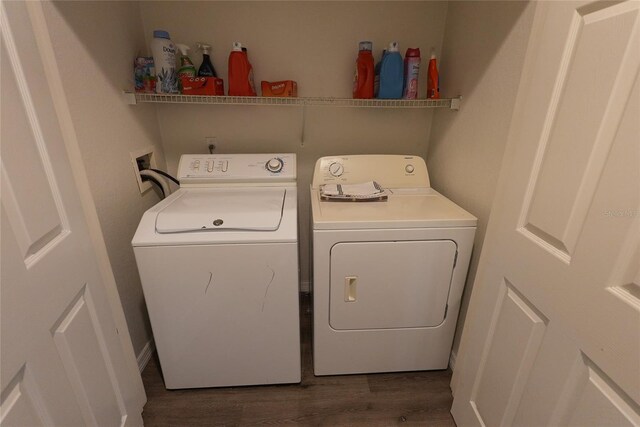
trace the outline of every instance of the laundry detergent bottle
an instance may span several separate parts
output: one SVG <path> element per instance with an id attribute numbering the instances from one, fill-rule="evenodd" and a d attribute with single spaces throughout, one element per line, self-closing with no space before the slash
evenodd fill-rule
<path id="1" fill-rule="evenodd" d="M 375 77 L 374 72 L 374 61 L 372 53 L 372 42 L 368 41 L 363 41 L 359 43 L 359 51 L 357 59 L 353 85 L 353 99 L 372 99 L 374 95 L 374 81 Z"/>
<path id="2" fill-rule="evenodd" d="M 399 50 L 399 46 L 397 42 L 391 42 L 380 63 L 379 80 L 379 89 L 377 97 L 381 99 L 398 99 L 402 97 L 403 91 L 403 60 Z"/>
<path id="3" fill-rule="evenodd" d="M 427 96 L 428 99 L 440 99 L 439 82 L 439 77 L 437 67 L 437 63 L 436 59 L 435 50 L 432 50 L 430 59 L 428 67 Z"/>
<path id="4" fill-rule="evenodd" d="M 243 50 L 242 44 L 238 42 L 233 42 L 233 48 L 230 54 L 228 64 L 228 73 L 229 83 L 228 96 L 257 96 L 253 78 L 253 70 L 248 58 L 247 50 Z"/>
<path id="5" fill-rule="evenodd" d="M 404 65 L 404 84 L 403 99 L 418 99 L 418 83 L 420 64 L 421 60 L 419 48 L 408 48 L 405 54 Z"/>
<path id="6" fill-rule="evenodd" d="M 382 61 L 387 52 L 385 48 L 382 52 L 381 60 L 375 64 L 374 73 L 375 71 L 374 86 L 374 97 L 377 98 L 379 93 L 380 83 L 380 72 Z"/>
<path id="7" fill-rule="evenodd" d="M 156 74 L 156 93 L 178 93 L 178 80 L 176 66 L 176 46 L 170 39 L 168 32 L 163 30 L 155 30 L 153 33 L 154 38 L 151 42 L 151 47 Z"/>

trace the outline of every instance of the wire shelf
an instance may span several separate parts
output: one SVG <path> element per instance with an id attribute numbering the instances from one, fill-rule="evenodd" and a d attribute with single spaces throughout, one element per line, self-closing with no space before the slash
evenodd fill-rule
<path id="1" fill-rule="evenodd" d="M 461 98 L 429 99 L 408 100 L 404 99 L 358 99 L 323 97 L 253 97 L 231 96 L 213 96 L 170 94 L 157 94 L 126 92 L 124 94 L 129 104 L 145 103 L 201 104 L 228 105 L 273 106 L 322 106 L 345 107 L 390 108 L 447 108 L 458 110 Z"/>

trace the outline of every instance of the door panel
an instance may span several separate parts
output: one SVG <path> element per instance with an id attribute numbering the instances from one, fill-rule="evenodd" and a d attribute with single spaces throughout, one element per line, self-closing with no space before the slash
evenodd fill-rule
<path id="1" fill-rule="evenodd" d="M 527 379 L 530 373 L 545 332 L 547 319 L 518 294 L 514 287 L 505 279 L 501 287 L 500 296 L 493 316 L 495 320 L 488 335 L 483 357 L 471 400 L 478 417 L 487 425 L 509 424 L 515 413 Z M 491 375 L 495 372 L 501 372 L 501 376 Z"/>
<path id="2" fill-rule="evenodd" d="M 637 11 L 632 3 L 624 3 L 611 7 L 605 7 L 606 3 L 602 3 L 598 6 L 590 5 L 578 7 L 571 20 L 571 26 L 562 58 L 559 72 L 555 77 L 552 99 L 542 126 L 542 133 L 533 174 L 529 186 L 532 197 L 525 200 L 523 228 L 561 251 L 568 262 L 573 251 L 613 140 L 611 132 L 617 128 L 611 124 L 619 123 L 623 109 L 613 107 L 610 103 L 618 103 L 627 96 L 635 76 L 631 73 L 619 73 L 629 59 L 630 40 L 637 20 Z"/>
<path id="3" fill-rule="evenodd" d="M 559 421 L 563 425 L 581 427 L 594 426 L 635 426 L 640 425 L 640 416 L 637 412 L 637 407 L 617 386 L 613 381 L 609 378 L 590 360 L 585 355 L 581 354 L 569 380 L 572 388 L 567 391 L 567 395 L 574 399 L 567 399 L 570 403 L 566 408 L 566 416 Z"/>
<path id="4" fill-rule="evenodd" d="M 61 204 L 55 202 L 60 200 L 60 195 L 47 158 L 45 143 L 35 107 L 27 87 L 28 83 L 23 75 L 15 73 L 10 61 L 6 60 L 2 64 L 1 82 L 4 102 L 3 109 L 3 121 L 11 126 L 2 126 L 2 143 L 5 147 L 2 152 L 2 195 L 7 201 L 6 208 L 26 263 L 29 264 L 37 252 L 51 242 L 67 234 L 66 215 Z M 2 58 L 10 58 L 4 42 L 1 48 Z M 45 114 L 56 114 L 51 109 Z M 19 62 L 17 68 L 22 72 Z M 14 42 L 8 38 L 7 43 Z M 19 104 L 15 100 L 23 100 Z"/>
<path id="5" fill-rule="evenodd" d="M 38 386 L 34 381 L 29 372 L 24 365 L 9 383 L 9 385 L 5 390 L 0 408 L 0 424 L 10 426 L 17 425 L 40 426 L 49 426 L 53 424 L 42 400 Z"/>
<path id="6" fill-rule="evenodd" d="M 452 412 L 458 425 L 640 425 L 640 295 L 637 284 L 640 265 L 640 147 L 637 140 L 640 133 L 640 2 L 542 2 L 538 4 L 499 184 L 461 344 L 457 389 Z M 515 316 L 497 315 L 486 307 L 499 307 L 510 289 L 534 315 L 520 325 L 520 334 L 498 333 L 516 328 Z M 503 352 L 491 351 L 498 336 Z M 510 278 L 505 291 L 504 277 Z M 511 366 L 518 359 L 517 370 Z"/>
<path id="7" fill-rule="evenodd" d="M 64 313 L 57 325 L 53 329 L 53 339 L 56 345 L 59 355 L 86 421 L 88 418 L 94 425 L 118 425 L 126 413 L 110 358 L 107 349 L 107 345 L 98 324 L 99 321 L 90 291 L 87 287 L 83 287 L 81 292 Z M 102 387 L 94 387 L 97 382 Z"/>

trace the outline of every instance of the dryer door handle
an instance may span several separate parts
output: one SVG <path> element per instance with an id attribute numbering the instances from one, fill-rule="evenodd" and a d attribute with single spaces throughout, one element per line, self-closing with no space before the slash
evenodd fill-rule
<path id="1" fill-rule="evenodd" d="M 345 302 L 355 302 L 357 294 L 357 282 L 358 276 L 345 276 L 345 283 L 344 298 Z"/>

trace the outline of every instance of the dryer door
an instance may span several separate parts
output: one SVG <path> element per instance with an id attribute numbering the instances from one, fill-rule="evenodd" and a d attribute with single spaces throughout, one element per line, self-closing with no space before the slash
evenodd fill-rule
<path id="1" fill-rule="evenodd" d="M 457 248 L 456 242 L 449 240 L 429 240 L 422 241 L 347 242 L 334 245 L 331 250 L 330 317 L 330 327 L 340 330 L 389 329 L 427 327 L 434 327 L 440 325 L 444 319 Z"/>

